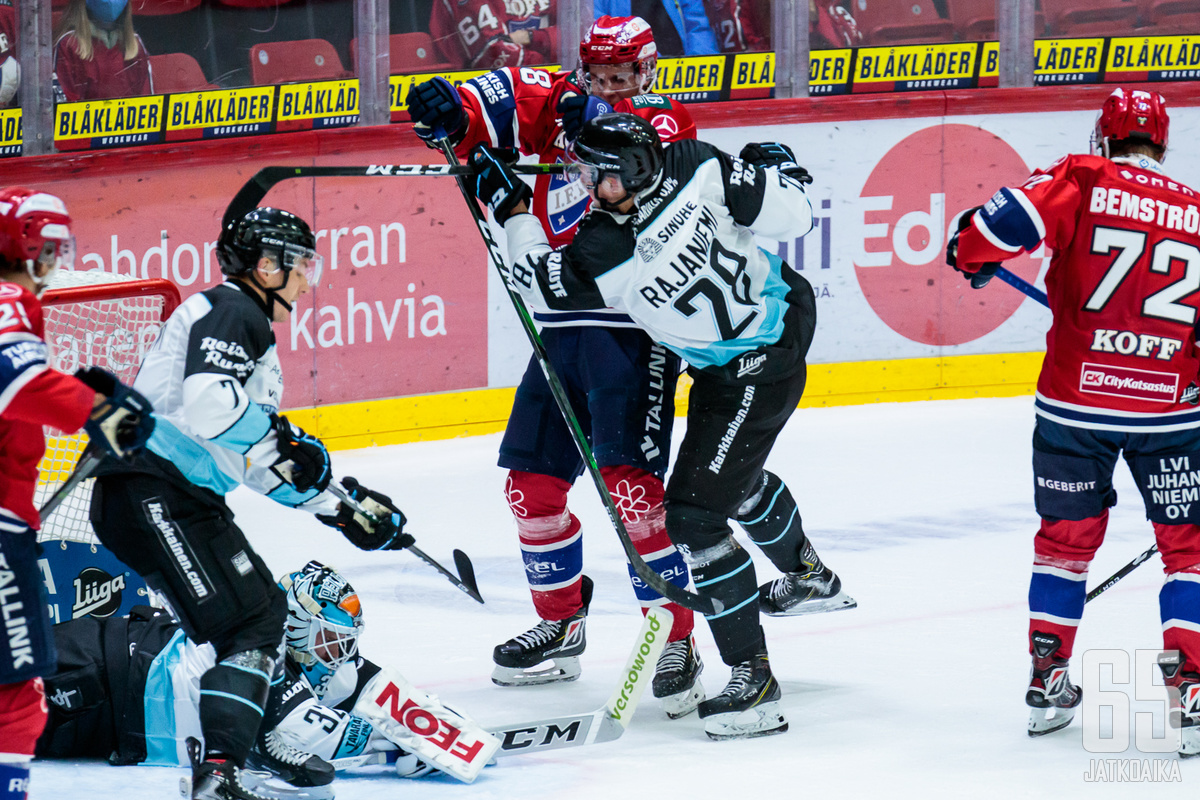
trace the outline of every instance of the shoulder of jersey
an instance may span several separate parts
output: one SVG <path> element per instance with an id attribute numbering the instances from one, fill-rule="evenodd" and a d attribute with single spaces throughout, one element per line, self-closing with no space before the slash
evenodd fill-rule
<path id="1" fill-rule="evenodd" d="M 663 108 L 668 109 L 672 107 L 672 102 L 669 98 L 655 94 L 643 94 L 631 99 L 631 104 L 634 109 L 645 108 Z"/>

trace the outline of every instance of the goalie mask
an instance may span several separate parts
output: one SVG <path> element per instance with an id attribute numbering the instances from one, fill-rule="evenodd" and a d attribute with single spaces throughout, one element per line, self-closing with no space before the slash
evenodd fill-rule
<path id="1" fill-rule="evenodd" d="M 74 238 L 71 232 L 71 220 L 63 201 L 56 196 L 24 187 L 13 187 L 0 190 L 0 259 L 8 269 L 24 269 L 33 281 L 36 295 L 41 296 L 58 268 L 72 269 L 74 260 Z"/>
<path id="2" fill-rule="evenodd" d="M 287 616 L 285 627 L 285 642 L 288 652 L 319 696 L 336 671 L 357 654 L 359 637 L 364 625 L 359 599 L 353 587 L 335 570 L 316 561 L 310 561 L 302 570 L 285 575 L 278 584 L 286 592 Z"/>

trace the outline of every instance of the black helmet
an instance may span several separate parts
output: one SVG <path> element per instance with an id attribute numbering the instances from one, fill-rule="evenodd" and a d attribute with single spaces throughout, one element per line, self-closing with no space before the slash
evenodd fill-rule
<path id="1" fill-rule="evenodd" d="M 657 130 L 646 119 L 630 114 L 602 114 L 585 123 L 570 150 L 571 157 L 580 164 L 598 170 L 597 182 L 607 173 L 616 174 L 627 192 L 627 198 L 652 186 L 662 170 L 664 162 L 664 150 Z"/>
<path id="2" fill-rule="evenodd" d="M 292 269 L 295 255 L 309 255 L 315 252 L 315 238 L 308 224 L 301 218 L 287 211 L 268 207 L 254 208 L 242 217 L 232 221 L 222 230 L 217 243 L 217 259 L 224 274 L 231 276 L 242 276 L 253 270 L 264 253 L 275 257 L 282 269 Z"/>

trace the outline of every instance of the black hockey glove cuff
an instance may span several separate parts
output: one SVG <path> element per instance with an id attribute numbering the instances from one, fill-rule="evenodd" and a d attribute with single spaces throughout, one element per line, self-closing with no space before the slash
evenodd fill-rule
<path id="1" fill-rule="evenodd" d="M 331 478 L 330 458 L 327 450 L 321 441 L 291 423 L 283 416 L 272 414 L 271 419 L 277 435 L 277 448 L 281 458 L 271 467 L 275 473 L 301 493 L 314 489 L 322 493 L 327 487 Z"/>
<path id="2" fill-rule="evenodd" d="M 475 196 L 488 207 L 501 225 L 511 216 L 518 205 L 529 202 L 532 197 L 532 189 L 510 168 L 518 156 L 515 151 L 479 145 L 470 153 L 470 164 L 474 171 L 473 184 Z"/>
<path id="3" fill-rule="evenodd" d="M 814 180 L 807 170 L 799 166 L 796 162 L 794 153 L 791 148 L 784 144 L 776 142 L 766 142 L 764 143 L 751 143 L 744 146 L 739 155 L 740 159 L 757 167 L 774 167 L 781 173 L 790 177 L 803 185 L 811 184 Z"/>
<path id="4" fill-rule="evenodd" d="M 435 141 L 442 136 L 450 138 L 452 144 L 457 144 L 465 136 L 466 118 L 461 98 L 456 88 L 443 78 L 435 77 L 410 88 L 406 100 L 407 109 L 414 124 L 414 133 L 430 146 L 436 146 Z"/>
<path id="5" fill-rule="evenodd" d="M 131 457 L 145 446 L 153 432 L 155 424 L 152 405 L 144 396 L 119 381 L 115 375 L 98 367 L 93 366 L 76 371 L 75 377 L 107 400 L 94 408 L 84 426 L 91 440 L 99 443 L 112 453 L 123 458 Z"/>
<path id="6" fill-rule="evenodd" d="M 408 547 L 415 543 L 415 537 L 402 531 L 407 521 L 405 516 L 386 495 L 367 489 L 350 476 L 341 480 L 342 486 L 350 496 L 356 500 L 371 517 L 360 513 L 344 503 L 340 503 L 335 515 L 316 515 L 318 520 L 327 525 L 339 529 L 350 542 L 361 550 L 396 550 Z"/>
<path id="7" fill-rule="evenodd" d="M 973 289 L 980 289 L 987 285 L 1001 266 L 1000 262 L 988 262 L 981 264 L 978 270 L 974 272 L 963 269 L 958 266 L 957 252 L 960 234 L 969 227 L 976 212 L 983 207 L 977 206 L 963 212 L 958 218 L 957 229 L 948 242 L 946 252 L 946 263 L 968 279 Z"/>

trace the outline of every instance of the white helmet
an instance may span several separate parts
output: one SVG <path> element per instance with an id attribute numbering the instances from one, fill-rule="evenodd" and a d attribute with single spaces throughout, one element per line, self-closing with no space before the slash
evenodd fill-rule
<path id="1" fill-rule="evenodd" d="M 278 584 L 286 592 L 288 609 L 285 627 L 285 640 L 288 651 L 315 689 L 323 687 L 341 666 L 357 654 L 359 637 L 364 625 L 360 601 L 353 587 L 335 570 L 316 561 L 310 561 L 302 570 L 285 575 Z"/>

